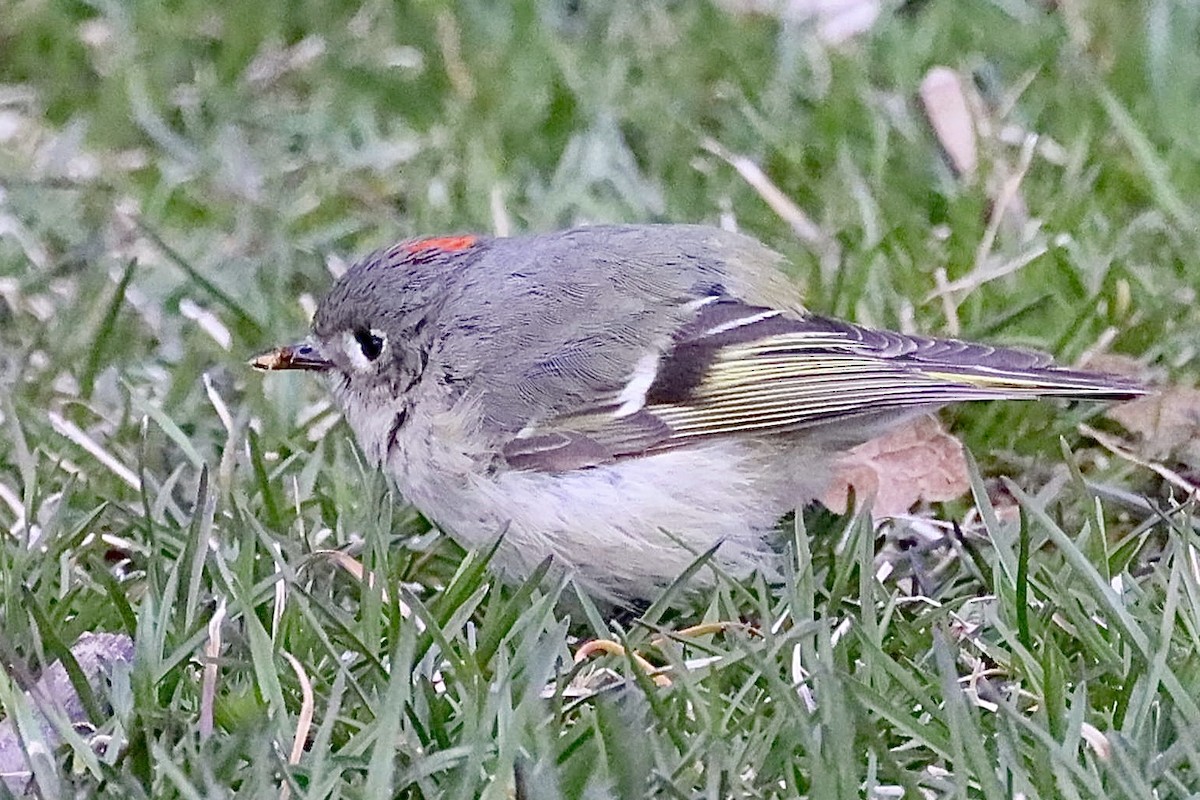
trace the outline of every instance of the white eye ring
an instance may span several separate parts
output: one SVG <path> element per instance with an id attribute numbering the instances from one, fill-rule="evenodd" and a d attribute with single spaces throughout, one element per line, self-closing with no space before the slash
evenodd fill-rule
<path id="1" fill-rule="evenodd" d="M 387 337 L 383 331 L 373 328 L 369 329 L 360 328 L 355 330 L 345 331 L 342 335 L 342 346 L 352 366 L 359 372 L 365 372 L 374 371 L 377 362 L 386 348 L 387 344 Z"/>

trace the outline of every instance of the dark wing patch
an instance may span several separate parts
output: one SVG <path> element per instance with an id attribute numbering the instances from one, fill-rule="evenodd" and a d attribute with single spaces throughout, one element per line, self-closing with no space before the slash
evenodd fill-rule
<path id="1" fill-rule="evenodd" d="M 1140 385 L 1125 379 L 1056 367 L 1046 354 L 953 340 L 908 336 L 815 316 L 797 317 L 776 309 L 752 306 L 727 297 L 699 302 L 694 318 L 678 330 L 671 348 L 660 357 L 657 371 L 640 407 L 631 411 L 615 396 L 605 403 L 548 421 L 514 439 L 504 453 L 514 467 L 549 470 L 571 469 L 667 449 L 699 439 L 745 432 L 768 434 L 815 428 L 854 418 L 894 419 L 906 412 L 960 401 L 1051 396 L 1096 399 L 1123 399 L 1143 393 Z"/>
<path id="2" fill-rule="evenodd" d="M 660 362 L 658 375 L 647 393 L 647 404 L 670 403 L 684 400 L 701 384 L 707 370 L 723 348 L 790 332 L 797 322 L 780 310 L 748 305 L 729 298 L 713 297 L 699 307 L 695 318 L 677 332 L 672 349 Z"/>

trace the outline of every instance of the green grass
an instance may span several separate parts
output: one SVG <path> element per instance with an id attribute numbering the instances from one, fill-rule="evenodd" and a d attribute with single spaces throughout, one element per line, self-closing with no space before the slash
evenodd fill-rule
<path id="1" fill-rule="evenodd" d="M 962 534 L 921 521 L 884 526 L 812 512 L 787 540 L 791 571 L 784 587 L 725 582 L 688 612 L 656 605 L 645 620 L 610 619 L 565 585 L 501 586 L 472 555 L 436 536 L 362 461 L 318 385 L 293 375 L 264 380 L 244 366 L 249 354 L 303 334 L 309 303 L 354 256 L 408 235 L 465 230 L 546 230 L 581 221 L 717 221 L 722 213 L 788 255 L 814 309 L 872 323 L 947 332 L 935 271 L 952 281 L 973 271 L 987 227 L 987 183 L 959 184 L 944 165 L 913 98 L 927 68 L 942 63 L 976 75 L 1000 117 L 1056 145 L 1035 155 L 1020 189 L 1037 226 L 999 232 L 991 252 L 999 264 L 1045 249 L 1021 269 L 957 298 L 961 334 L 1052 350 L 1069 363 L 1106 336 L 1111 350 L 1140 358 L 1160 381 L 1194 386 L 1200 335 L 1200 139 L 1196 137 L 1200 12 L 1184 1 L 1037 3 L 979 0 L 890 3 L 872 31 L 840 51 L 820 45 L 804 25 L 729 13 L 713 3 L 558 2 L 389 4 L 152 2 L 98 3 L 10 0 L 0 30 L 0 485 L 0 653 L 11 677 L 0 681 L 0 703 L 10 720 L 29 713 L 18 688 L 86 631 L 122 631 L 136 638 L 136 660 L 93 705 L 93 721 L 110 739 L 94 753 L 76 736 L 35 773 L 42 797 L 98 793 L 123 797 L 276 796 L 283 781 L 296 797 L 1015 797 L 1194 797 L 1200 790 L 1200 575 L 1195 509 L 1148 472 L 1110 457 L 1077 430 L 1097 409 L 1002 403 L 947 414 L 979 461 L 974 498 L 936 510 Z M 830 238 L 825 257 L 804 245 L 732 168 L 703 147 L 707 138 L 756 161 Z M 572 666 L 579 638 L 616 637 L 668 670 L 664 688 L 620 655 Z M 757 622 L 693 641 L 652 642 L 657 632 L 705 619 Z M 202 672 L 214 616 L 219 635 L 214 705 L 202 701 Z M 285 763 L 304 712 L 304 681 L 312 685 L 313 721 L 298 765 Z M 346 548 L 380 581 L 357 580 L 320 551 Z M 987 146 L 982 169 L 1017 160 L 1019 146 Z"/>

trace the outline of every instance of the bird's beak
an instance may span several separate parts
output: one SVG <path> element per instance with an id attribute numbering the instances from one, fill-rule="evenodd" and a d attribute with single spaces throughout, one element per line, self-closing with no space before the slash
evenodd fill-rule
<path id="1" fill-rule="evenodd" d="M 315 348 L 306 343 L 290 344 L 261 354 L 249 361 L 250 366 L 263 371 L 290 370 L 325 371 L 331 368 L 331 362 L 321 357 Z"/>

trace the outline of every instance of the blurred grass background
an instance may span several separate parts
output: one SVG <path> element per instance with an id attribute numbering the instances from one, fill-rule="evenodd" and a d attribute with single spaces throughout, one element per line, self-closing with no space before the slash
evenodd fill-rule
<path id="1" fill-rule="evenodd" d="M 1184 0 L 933 0 L 883 3 L 869 28 L 835 44 L 802 3 L 578 1 L 242 4 L 9 0 L 0 11 L 0 493 L 0 658 L 36 672 L 86 630 L 126 631 L 138 641 L 133 670 L 112 687 L 112 712 L 95 719 L 106 745 L 63 744 L 56 758 L 74 768 L 36 782 L 43 796 L 106 793 L 124 797 L 277 796 L 281 778 L 298 797 L 919 797 L 1189 797 L 1200 791 L 1200 568 L 1191 513 L 1154 474 L 1113 458 L 1076 430 L 1096 409 L 1013 403 L 958 409 L 947 416 L 981 462 L 978 497 L 1017 496 L 1022 518 L 978 516 L 963 502 L 941 512 L 990 536 L 937 539 L 894 580 L 878 571 L 877 545 L 907 541 L 910 531 L 811 514 L 794 579 L 782 589 L 727 584 L 686 619 L 756 619 L 764 629 L 650 646 L 658 610 L 642 625 L 554 602 L 564 587 L 502 587 L 394 498 L 358 455 L 315 382 L 250 374 L 245 358 L 303 333 L 314 301 L 355 256 L 406 236 L 467 230 L 513 233 L 604 221 L 732 222 L 788 255 L 813 309 L 871 323 L 1049 349 L 1068 362 L 1104 351 L 1134 356 L 1159 382 L 1196 384 L 1200 160 L 1200 6 Z M 982 140 L 977 180 L 961 181 L 946 164 L 916 98 L 932 66 L 949 65 L 975 87 L 997 136 Z M 608 657 L 604 673 L 570 666 L 574 636 L 622 636 L 674 669 L 670 688 L 655 687 L 629 658 Z M 819 242 L 803 242 L 712 145 L 753 160 L 818 226 Z M 1028 133 L 1040 136 L 1019 186 L 1029 216 L 988 240 L 996 177 L 1018 162 Z M 298 765 L 286 764 L 304 710 L 302 672 L 313 682 L 317 715 Z M 1019 262 L 1012 273 L 956 294 L 952 308 L 932 297 L 939 285 Z M 358 581 L 315 552 L 345 547 L 382 581 Z M 199 687 L 213 616 L 218 682 L 210 702 Z"/>

